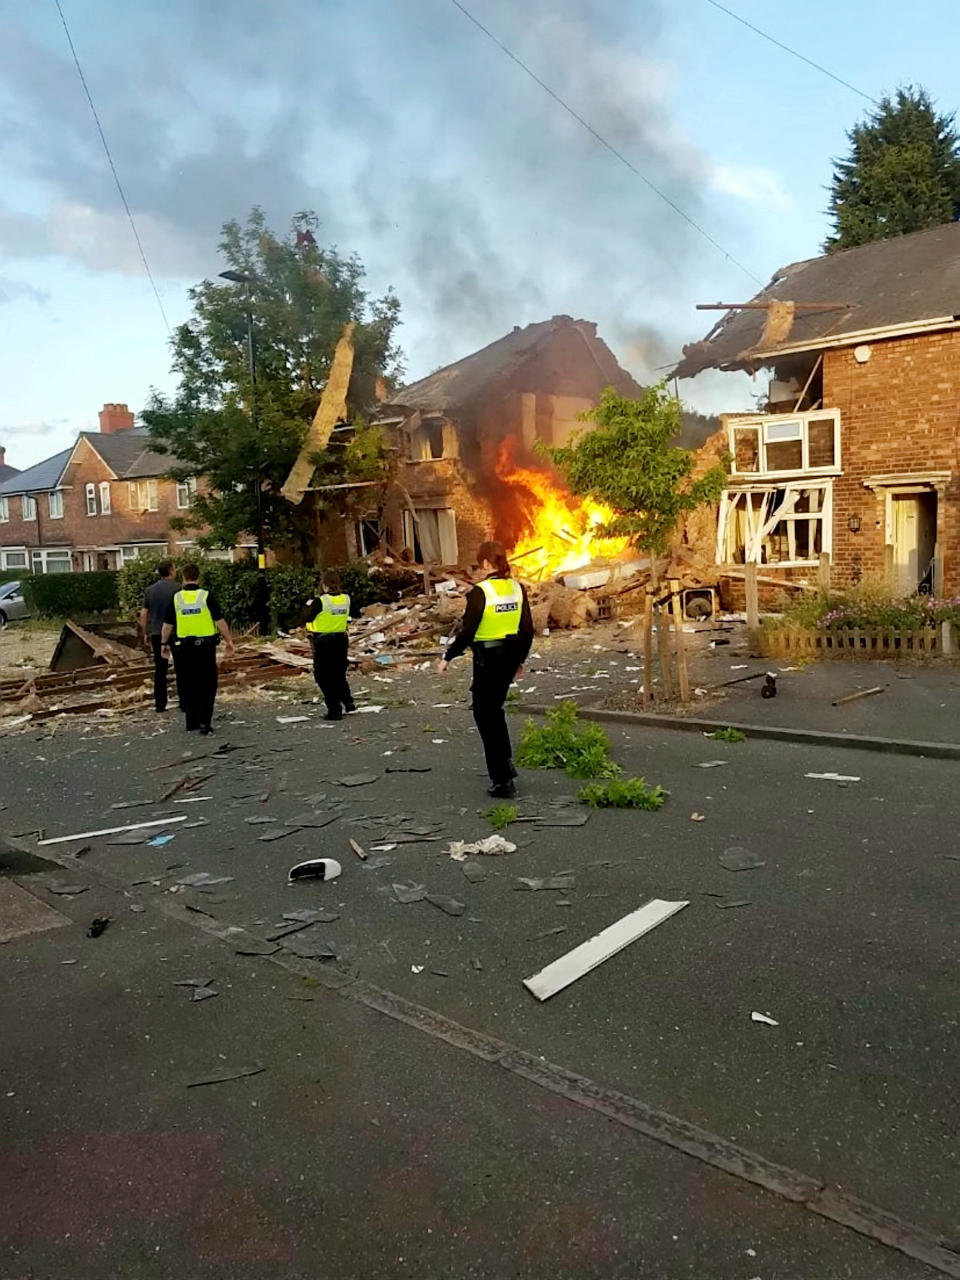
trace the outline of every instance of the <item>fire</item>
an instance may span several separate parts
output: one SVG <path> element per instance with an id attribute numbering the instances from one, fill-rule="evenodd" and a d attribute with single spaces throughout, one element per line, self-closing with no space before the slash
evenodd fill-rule
<path id="1" fill-rule="evenodd" d="M 604 538 L 597 532 L 598 527 L 612 519 L 614 514 L 611 509 L 590 499 L 578 499 L 556 478 L 548 472 L 514 464 L 510 444 L 504 441 L 495 466 L 496 475 L 510 490 L 519 514 L 522 530 L 508 553 L 518 572 L 525 578 L 542 579 L 581 568 L 598 558 L 617 558 L 629 549 L 629 540 L 625 538 Z"/>

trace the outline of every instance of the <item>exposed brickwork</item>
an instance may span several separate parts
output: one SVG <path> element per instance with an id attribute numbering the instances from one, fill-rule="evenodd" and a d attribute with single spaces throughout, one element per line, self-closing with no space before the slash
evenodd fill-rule
<path id="1" fill-rule="evenodd" d="M 834 483 L 832 578 L 841 585 L 864 579 L 881 580 L 885 570 L 885 502 L 862 484 L 867 476 L 885 473 L 951 472 L 951 478 L 938 503 L 937 540 L 943 567 L 943 591 L 948 594 L 960 593 L 960 475 L 958 471 L 958 436 L 960 432 L 960 332 L 943 333 L 871 343 L 869 360 L 859 363 L 850 349 L 825 351 L 823 369 L 823 407 L 841 410 L 842 474 Z M 861 532 L 850 532 L 849 517 L 860 516 Z"/>

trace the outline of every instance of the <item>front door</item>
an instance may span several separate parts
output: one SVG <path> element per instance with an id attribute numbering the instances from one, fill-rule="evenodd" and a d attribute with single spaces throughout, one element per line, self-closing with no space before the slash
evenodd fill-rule
<path id="1" fill-rule="evenodd" d="M 931 591 L 933 559 L 936 541 L 937 499 L 934 493 L 896 494 L 891 496 L 891 523 L 893 558 L 893 592 L 898 595 L 911 595 L 920 590 Z"/>

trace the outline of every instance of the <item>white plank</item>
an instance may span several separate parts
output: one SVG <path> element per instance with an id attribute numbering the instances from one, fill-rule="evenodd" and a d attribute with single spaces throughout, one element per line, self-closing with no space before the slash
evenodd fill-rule
<path id="1" fill-rule="evenodd" d="M 551 963 L 534 976 L 523 980 L 523 984 L 539 1000 L 545 1000 L 564 988 L 688 905 L 689 901 L 669 901 L 653 899 L 637 910 L 622 918 L 601 932 Z"/>
<path id="2" fill-rule="evenodd" d="M 142 829 L 157 827 L 163 827 L 187 821 L 187 814 L 164 819 L 139 823 L 92 831 L 88 831 L 54 838 L 45 839 L 38 842 L 38 846 L 47 846 L 67 842 Z"/>

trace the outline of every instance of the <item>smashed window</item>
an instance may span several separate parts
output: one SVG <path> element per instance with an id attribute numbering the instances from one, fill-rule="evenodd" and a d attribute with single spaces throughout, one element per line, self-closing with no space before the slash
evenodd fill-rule
<path id="1" fill-rule="evenodd" d="M 795 473 L 833 471 L 840 468 L 840 413 L 834 410 L 821 410 L 793 415 L 763 415 L 733 418 L 728 423 L 729 448 L 732 455 L 731 471 L 732 475 L 774 475 L 780 473 Z"/>
<path id="2" fill-rule="evenodd" d="M 825 482 L 817 485 L 788 484 L 747 489 L 729 489 L 722 495 L 719 516 L 717 550 L 717 561 L 721 564 L 741 564 L 750 562 L 762 565 L 786 567 L 818 564 L 821 552 L 831 552 L 832 484 Z"/>

